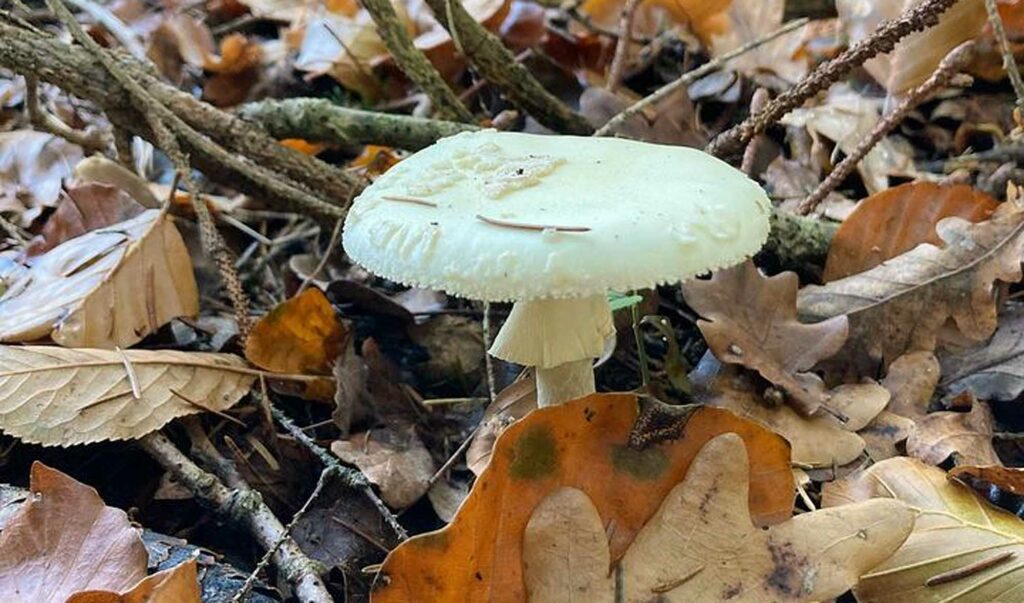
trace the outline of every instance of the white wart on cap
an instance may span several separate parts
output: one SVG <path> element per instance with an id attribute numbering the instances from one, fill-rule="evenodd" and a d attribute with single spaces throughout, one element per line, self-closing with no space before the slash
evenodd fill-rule
<path id="1" fill-rule="evenodd" d="M 345 222 L 343 241 L 347 255 L 373 273 L 403 284 L 442 290 L 454 295 L 478 300 L 528 302 L 517 305 L 494 343 L 492 355 L 545 370 L 585 359 L 592 393 L 591 359 L 601 354 L 604 339 L 614 331 L 604 297 L 608 289 L 631 290 L 684 280 L 701 273 L 738 263 L 756 252 L 768 237 L 770 202 L 759 186 L 733 167 L 698 150 L 611 138 L 546 136 L 485 130 L 463 133 L 442 140 L 395 165 L 356 199 Z"/>

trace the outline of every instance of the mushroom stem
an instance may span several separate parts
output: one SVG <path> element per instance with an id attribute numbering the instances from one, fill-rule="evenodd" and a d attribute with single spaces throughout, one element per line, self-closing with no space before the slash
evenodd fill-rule
<path id="1" fill-rule="evenodd" d="M 556 405 L 594 392 L 593 359 L 601 355 L 606 339 L 615 333 L 610 309 L 606 296 L 602 294 L 578 298 L 521 300 L 515 303 L 509 316 L 492 343 L 490 353 L 497 358 L 536 368 L 539 407 Z"/>
<path id="2" fill-rule="evenodd" d="M 585 396 L 595 392 L 595 382 L 592 359 L 588 358 L 562 364 L 548 369 L 536 367 L 537 401 L 540 408 L 562 404 L 570 400 Z"/>

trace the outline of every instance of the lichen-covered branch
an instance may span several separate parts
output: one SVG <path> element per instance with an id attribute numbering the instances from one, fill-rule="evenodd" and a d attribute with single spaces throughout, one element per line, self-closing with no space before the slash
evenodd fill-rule
<path id="1" fill-rule="evenodd" d="M 154 432 L 141 439 L 139 443 L 144 450 L 181 484 L 188 488 L 199 501 L 227 519 L 247 529 L 265 551 L 277 546 L 275 564 L 283 578 L 293 587 L 298 598 L 305 602 L 329 603 L 333 600 L 319 576 L 317 565 L 304 554 L 297 544 L 288 537 L 285 527 L 266 505 L 258 493 L 250 489 L 237 488 L 229 489 L 215 476 L 204 470 L 194 463 L 160 432 Z"/>
<path id="2" fill-rule="evenodd" d="M 418 85 L 431 100 L 439 116 L 445 119 L 452 119 L 463 122 L 473 122 L 473 115 L 463 104 L 422 52 L 416 47 L 400 21 L 390 0 L 360 0 L 377 27 L 377 31 L 395 61 L 409 79 Z"/>
<path id="3" fill-rule="evenodd" d="M 824 63 L 790 89 L 781 94 L 762 111 L 752 115 L 744 121 L 716 137 L 707 148 L 707 152 L 720 157 L 730 156 L 742 151 L 753 136 L 765 130 L 791 111 L 874 56 L 892 51 L 900 40 L 914 32 L 923 30 L 938 23 L 940 16 L 959 0 L 924 0 L 909 9 L 896 19 L 883 22 L 875 32 L 830 61 Z"/>
<path id="4" fill-rule="evenodd" d="M 813 218 L 796 215 L 775 207 L 770 217 L 770 233 L 764 249 L 777 256 L 783 264 L 792 266 L 807 265 L 821 265 L 826 257 L 832 238 L 838 228 L 837 224 Z"/>
<path id="5" fill-rule="evenodd" d="M 257 122 L 273 136 L 279 138 L 301 138 L 312 141 L 345 144 L 376 144 L 411 150 L 417 150 L 432 144 L 441 138 L 462 132 L 479 129 L 475 125 L 358 110 L 342 107 L 323 99 L 295 98 L 281 101 L 270 100 L 247 104 L 240 108 L 238 114 L 245 119 Z"/>
<path id="6" fill-rule="evenodd" d="M 426 0 L 435 17 L 452 34 L 457 46 L 484 78 L 504 92 L 512 102 L 519 106 L 545 126 L 561 133 L 588 135 L 594 130 L 584 117 L 570 109 L 567 105 L 544 88 L 528 69 L 517 61 L 511 51 L 504 46 L 499 38 L 490 32 L 467 11 L 459 0 Z"/>

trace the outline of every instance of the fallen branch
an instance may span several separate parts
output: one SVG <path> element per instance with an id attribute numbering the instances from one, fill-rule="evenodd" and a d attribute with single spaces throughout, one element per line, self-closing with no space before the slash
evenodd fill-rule
<path id="1" fill-rule="evenodd" d="M 519 106 L 545 126 L 561 133 L 588 135 L 594 130 L 583 116 L 573 111 L 558 98 L 546 90 L 528 69 L 517 61 L 509 49 L 500 40 L 472 17 L 459 0 L 426 0 L 436 19 L 448 30 L 459 49 L 484 78 L 504 92 L 512 102 Z"/>
<path id="2" fill-rule="evenodd" d="M 812 211 L 849 176 L 855 171 L 858 164 L 872 149 L 915 108 L 949 83 L 970 61 L 974 54 L 974 42 L 968 41 L 953 49 L 941 62 L 929 79 L 908 93 L 896 108 L 875 125 L 870 134 L 858 143 L 857 147 L 834 168 L 825 179 L 797 208 L 797 214 L 806 215 Z"/>
<path id="3" fill-rule="evenodd" d="M 716 137 L 706 148 L 707 152 L 719 157 L 731 156 L 742 151 L 745 146 L 755 135 L 764 131 L 788 113 L 874 56 L 891 52 L 899 41 L 912 33 L 926 29 L 938 23 L 940 16 L 959 0 L 925 0 L 910 8 L 897 19 L 883 22 L 874 33 L 828 62 L 822 64 L 793 87 L 780 95 L 761 112 L 751 115 L 744 121 Z"/>
<path id="4" fill-rule="evenodd" d="M 339 204 L 357 184 L 354 178 L 323 162 L 283 146 L 251 123 L 217 109 L 161 81 L 146 67 L 125 55 L 110 53 L 122 66 L 127 74 L 140 85 L 155 99 L 196 131 L 206 136 L 216 144 L 200 146 L 189 140 L 182 140 L 182 149 L 193 165 L 211 179 L 279 206 L 297 207 L 338 217 L 344 213 Z M 57 85 L 66 92 L 93 103 L 106 114 L 117 132 L 139 136 L 154 142 L 156 138 L 141 108 L 132 102 L 127 90 L 106 70 L 97 57 L 80 47 L 68 45 L 53 36 L 3 21 L 0 13 L 0 65 L 18 73 Z M 276 184 L 257 174 L 254 165 L 275 175 Z M 288 188 L 276 186 L 282 182 L 291 182 Z"/>
<path id="5" fill-rule="evenodd" d="M 265 551 L 278 547 L 274 560 L 281 577 L 293 587 L 296 595 L 301 601 L 321 603 L 329 603 L 333 600 L 319 576 L 317 564 L 308 558 L 294 541 L 287 537 L 286 528 L 270 510 L 257 492 L 247 488 L 228 489 L 218 478 L 204 470 L 194 463 L 160 432 L 154 432 L 139 440 L 140 446 L 180 483 L 191 491 L 198 501 L 209 507 L 224 518 L 247 529 Z"/>
<path id="6" fill-rule="evenodd" d="M 326 100 L 309 98 L 295 98 L 286 100 L 267 100 L 244 105 L 238 110 L 238 115 L 250 121 L 257 122 L 275 138 L 301 138 L 312 141 L 340 144 L 375 144 L 411 150 L 417 150 L 432 144 L 441 138 L 465 131 L 478 130 L 476 126 L 454 122 L 380 113 L 347 108 L 336 105 Z"/>
<path id="7" fill-rule="evenodd" d="M 717 70 L 733 59 L 794 30 L 806 24 L 808 19 L 801 19 L 789 23 L 760 38 L 752 41 L 709 61 L 703 65 L 686 73 L 679 78 L 663 86 L 651 94 L 632 105 L 613 117 L 593 134 L 597 136 L 605 136 L 613 134 L 625 121 L 680 89 Z"/>
<path id="8" fill-rule="evenodd" d="M 435 109 L 442 118 L 473 123 L 473 115 L 463 104 L 423 53 L 417 49 L 400 21 L 390 0 L 359 0 L 375 23 L 377 31 L 394 60 L 409 79 L 416 83 L 430 99 Z"/>

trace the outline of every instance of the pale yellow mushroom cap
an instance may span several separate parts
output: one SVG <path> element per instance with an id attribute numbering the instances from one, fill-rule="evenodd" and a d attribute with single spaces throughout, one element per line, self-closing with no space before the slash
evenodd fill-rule
<path id="1" fill-rule="evenodd" d="M 580 297 L 603 294 L 609 289 L 629 290 L 685 280 L 698 274 L 740 262 L 760 250 L 769 232 L 770 202 L 761 188 L 738 170 L 698 150 L 611 138 L 548 136 L 487 130 L 459 134 L 442 140 L 395 165 L 355 200 L 344 225 L 344 249 L 351 258 L 374 273 L 400 283 L 439 290 L 470 299 L 498 301 Z"/>

